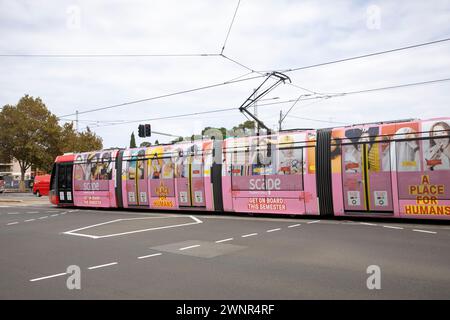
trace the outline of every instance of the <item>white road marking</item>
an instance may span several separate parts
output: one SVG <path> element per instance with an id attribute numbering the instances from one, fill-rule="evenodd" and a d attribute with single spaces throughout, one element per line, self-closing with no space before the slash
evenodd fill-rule
<path id="1" fill-rule="evenodd" d="M 30 281 L 32 282 L 46 279 L 60 276 L 68 274 L 66 273 L 58 273 L 60 274 L 56 274 L 48 276 L 32 279 Z"/>
<path id="2" fill-rule="evenodd" d="M 20 214 L 22 213 L 16 212 L 11 212 L 6 214 L 11 215 L 15 215 Z"/>
<path id="3" fill-rule="evenodd" d="M 51 215 L 51 217 L 59 216 L 57 215 L 59 214 L 55 214 Z"/>
<path id="4" fill-rule="evenodd" d="M 47 216 L 42 216 L 44 217 L 40 217 L 37 219 L 44 219 L 49 217 Z"/>
<path id="5" fill-rule="evenodd" d="M 428 233 L 432 234 L 436 234 L 437 232 L 425 230 L 417 229 L 413 229 L 413 231 L 417 232 Z"/>
<path id="6" fill-rule="evenodd" d="M 360 222 L 361 225 L 376 226 L 378 225 L 376 224 L 370 223 Z"/>
<path id="7" fill-rule="evenodd" d="M 149 231 L 165 229 L 178 227 L 198 224 L 203 223 L 201 220 L 193 216 L 185 216 L 180 215 L 176 216 L 172 216 L 152 217 L 139 218 L 119 219 L 114 220 L 85 227 L 76 229 L 69 231 L 61 233 L 71 235 L 86 237 L 94 239 L 112 237 L 142 232 Z M 146 219 L 167 218 L 173 218 L 176 217 L 189 217 L 195 221 L 195 222 L 173 225 L 144 229 L 126 232 L 106 235 L 100 236 L 95 236 L 81 233 L 77 233 L 77 231 L 88 229 L 92 227 L 108 224 L 121 221 L 140 220 Z"/>
<path id="8" fill-rule="evenodd" d="M 258 234 L 259 233 L 253 233 L 249 234 L 243 235 L 241 237 L 245 238 L 248 237 L 254 236 Z"/>
<path id="9" fill-rule="evenodd" d="M 138 257 L 138 259 L 143 259 L 153 257 L 162 255 L 162 253 L 154 253 L 156 254 L 152 254 Z"/>
<path id="10" fill-rule="evenodd" d="M 178 249 L 181 251 L 190 249 L 198 247 L 200 247 L 200 245 L 194 245 L 186 247 L 185 247 Z"/>
<path id="11" fill-rule="evenodd" d="M 33 212 L 27 212 L 27 214 L 36 214 L 40 212 L 35 211 L 31 211 Z"/>
<path id="12" fill-rule="evenodd" d="M 291 228 L 299 226 L 302 224 L 296 224 L 288 226 L 288 228 Z"/>
<path id="13" fill-rule="evenodd" d="M 396 229 L 403 230 L 404 228 L 403 227 L 391 226 L 382 226 L 385 228 Z"/>
<path id="14" fill-rule="evenodd" d="M 10 222 L 12 223 L 7 223 L 7 225 L 14 225 L 19 223 L 17 222 Z"/>
<path id="15" fill-rule="evenodd" d="M 118 264 L 118 262 L 113 262 L 111 263 L 105 264 L 89 267 L 87 268 L 90 270 L 91 270 L 104 267 L 110 266 Z"/>
<path id="16" fill-rule="evenodd" d="M 215 243 L 220 243 L 224 242 L 231 241 L 234 239 L 232 238 L 228 238 L 226 239 L 215 241 Z"/>
<path id="17" fill-rule="evenodd" d="M 268 233 L 278 231 L 282 229 L 280 228 L 277 228 L 269 230 L 265 231 L 268 232 Z"/>
<path id="18" fill-rule="evenodd" d="M 23 221 L 25 222 L 35 221 L 37 219 L 29 219 L 27 220 Z"/>
<path id="19" fill-rule="evenodd" d="M 320 222 L 320 220 L 317 220 L 313 221 L 307 222 L 307 224 L 311 224 Z"/>

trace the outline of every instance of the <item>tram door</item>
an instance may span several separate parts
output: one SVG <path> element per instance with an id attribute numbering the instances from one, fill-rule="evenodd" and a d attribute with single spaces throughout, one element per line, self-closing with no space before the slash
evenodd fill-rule
<path id="1" fill-rule="evenodd" d="M 342 177 L 344 197 L 344 207 L 346 211 L 373 212 L 383 212 L 388 213 L 393 212 L 391 171 L 390 156 L 390 146 L 389 142 L 376 142 L 370 143 L 363 143 L 347 144 L 342 146 Z"/>
<path id="2" fill-rule="evenodd" d="M 177 182 L 178 198 L 179 205 L 185 207 L 206 207 L 205 199 L 204 176 L 204 168 L 203 157 L 200 150 L 196 149 L 196 145 L 193 145 L 187 156 L 179 166 Z"/>
<path id="3" fill-rule="evenodd" d="M 73 163 L 59 163 L 57 170 L 57 194 L 59 198 L 59 203 L 64 204 L 73 204 L 72 176 Z"/>
<path id="4" fill-rule="evenodd" d="M 148 206 L 148 194 L 147 175 L 148 177 L 147 168 L 147 160 L 143 159 L 131 159 L 128 164 L 126 181 L 127 193 L 128 204 L 131 206 Z"/>

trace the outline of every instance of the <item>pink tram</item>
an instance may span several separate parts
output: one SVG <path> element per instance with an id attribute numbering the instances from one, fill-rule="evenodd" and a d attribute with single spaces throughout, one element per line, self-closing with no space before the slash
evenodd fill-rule
<path id="1" fill-rule="evenodd" d="M 133 149 L 107 150 L 77 154 L 67 154 L 56 158 L 52 174 L 50 198 L 52 203 L 61 206 L 108 208 L 125 208 L 186 210 L 267 214 L 357 216 L 440 219 L 450 219 L 450 118 L 426 120 L 407 120 L 365 124 L 327 129 L 286 131 L 264 136 L 231 137 L 223 140 L 218 138 Z"/>

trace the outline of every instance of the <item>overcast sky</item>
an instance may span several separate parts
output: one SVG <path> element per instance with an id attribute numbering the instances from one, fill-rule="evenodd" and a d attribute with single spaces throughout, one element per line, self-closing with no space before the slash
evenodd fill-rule
<path id="1" fill-rule="evenodd" d="M 225 55 L 254 70 L 283 70 L 450 37 L 450 1 L 282 1 L 242 0 L 224 50 Z M 173 1 L 36 1 L 0 0 L 0 54 L 183 54 L 220 53 L 238 1 L 233 0 Z M 60 116 L 88 110 L 224 82 L 242 76 L 251 77 L 259 74 L 246 75 L 249 70 L 220 56 L 200 57 L 4 57 L 0 58 L 0 105 L 15 104 L 25 94 L 41 97 L 51 112 Z M 151 121 L 153 130 L 185 136 L 200 132 L 204 126 L 231 127 L 246 120 L 237 109 L 264 79 L 260 78 L 196 92 L 79 115 L 79 126 L 81 130 L 88 125 L 104 140 L 104 147 L 124 147 L 128 145 L 131 132 L 137 133 L 137 123 L 108 126 L 105 121 L 121 121 L 145 119 L 234 107 L 233 111 L 181 118 Z M 428 118 L 449 116 L 450 81 L 437 84 L 298 102 L 283 124 L 283 128 L 315 128 L 337 126 L 341 123 L 356 123 L 411 118 Z M 295 85 L 320 93 L 337 93 L 446 78 L 450 78 L 450 41 L 438 44 L 362 59 L 286 73 Z M 287 111 L 291 104 L 262 105 L 258 109 L 259 117 L 271 128 L 276 128 L 280 110 Z M 267 96 L 270 100 L 263 103 L 295 99 L 311 92 L 287 85 L 281 85 Z M 154 135 L 149 140 L 167 141 L 171 138 Z"/>

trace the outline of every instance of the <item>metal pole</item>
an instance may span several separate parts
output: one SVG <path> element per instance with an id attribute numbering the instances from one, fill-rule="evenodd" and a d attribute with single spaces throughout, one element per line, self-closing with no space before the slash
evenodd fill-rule
<path id="1" fill-rule="evenodd" d="M 78 110 L 76 110 L 76 132 L 78 132 L 79 125 L 78 116 Z"/>
<path id="2" fill-rule="evenodd" d="M 282 129 L 282 123 L 283 119 L 282 121 L 283 117 L 282 110 L 280 110 L 279 126 L 279 131 L 283 130 Z"/>

